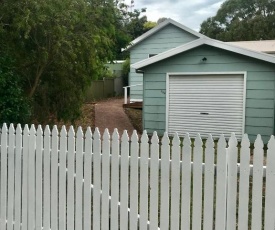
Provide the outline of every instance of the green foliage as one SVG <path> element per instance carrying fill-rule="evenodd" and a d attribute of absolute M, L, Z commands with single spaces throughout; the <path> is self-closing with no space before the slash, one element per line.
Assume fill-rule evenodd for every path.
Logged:
<path fill-rule="evenodd" d="M 128 81 L 130 69 L 130 60 L 128 57 L 123 64 L 122 72 L 123 84 L 124 86 L 128 86 Z"/>
<path fill-rule="evenodd" d="M 24 96 L 20 80 L 21 80 L 19 76 L 15 71 L 13 64 L 10 58 L 6 56 L 0 55 L 0 123 L 24 123 L 28 121 L 30 116 L 30 105 L 28 99 Z"/>
<path fill-rule="evenodd" d="M 0 38 L 5 47 L 9 47 L 8 50 L 15 62 L 16 70 L 20 74 L 22 87 L 27 96 L 33 101 L 34 117 L 40 122 L 54 117 L 65 120 L 73 120 L 77 118 L 83 101 L 83 96 L 86 88 L 90 81 L 98 78 L 103 68 L 105 63 L 113 58 L 113 53 L 111 49 L 114 43 L 115 32 L 115 28 L 113 24 L 115 20 L 114 12 L 115 6 L 112 0 L 103 1 L 99 0 L 52 0 L 42 1 L 30 0 L 26 1 L 16 0 L 2 2 L 0 10 Z M 7 50 L 2 49 L 2 52 L 7 52 Z"/>
<path fill-rule="evenodd" d="M 224 41 L 258 40 L 262 40 L 275 39 L 275 0 L 226 0 L 222 5 L 215 16 L 209 18 L 202 23 L 200 32 L 212 38 Z"/>

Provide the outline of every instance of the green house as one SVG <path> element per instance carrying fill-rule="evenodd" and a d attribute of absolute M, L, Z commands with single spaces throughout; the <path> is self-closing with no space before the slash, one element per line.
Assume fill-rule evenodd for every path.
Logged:
<path fill-rule="evenodd" d="M 223 133 L 227 138 L 233 131 L 240 140 L 244 133 L 248 134 L 251 141 L 255 140 L 257 134 L 261 134 L 266 142 L 275 131 L 274 123 L 275 91 L 275 56 L 268 54 L 251 50 L 205 37 L 201 37 L 152 57 L 144 59 L 131 65 L 133 69 L 143 77 L 143 128 L 149 132 L 158 131 L 159 135 L 166 131 L 172 136 L 177 131 L 181 136 L 187 132 L 192 136 L 199 132 L 204 137 L 209 134 L 218 137 Z"/>
<path fill-rule="evenodd" d="M 128 50 L 130 53 L 130 63 L 133 64 L 143 60 L 148 59 L 154 56 L 163 52 L 203 37 L 205 36 L 171 19 L 167 19 L 155 27 L 134 40 L 130 44 L 125 50 Z M 142 84 L 143 82 L 143 78 L 142 74 L 137 73 L 134 68 L 130 68 L 129 78 L 130 92 L 130 101 L 133 102 L 138 101 L 142 101 L 143 95 L 143 88 Z"/>

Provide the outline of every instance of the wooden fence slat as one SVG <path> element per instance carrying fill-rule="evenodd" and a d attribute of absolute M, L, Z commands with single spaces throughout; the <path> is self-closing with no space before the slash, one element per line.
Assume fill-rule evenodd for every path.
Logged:
<path fill-rule="evenodd" d="M 0 212 L 0 229 L 6 229 L 6 225 L 7 215 L 6 211 L 7 209 L 7 175 L 8 151 L 8 129 L 6 124 L 4 122 L 1 132 L 1 188 L 0 192 L 1 196 L 0 205 L 1 203 Z"/>
<path fill-rule="evenodd" d="M 21 228 L 21 206 L 22 198 L 21 200 L 22 195 L 21 191 L 22 187 L 22 178 L 21 180 L 22 174 L 22 148 L 22 129 L 20 124 L 18 124 L 16 130 L 16 140 L 15 159 L 15 209 L 14 213 L 15 217 L 14 226 L 14 230 L 20 230 Z"/>
<path fill-rule="evenodd" d="M 242 139 L 241 145 L 240 158 L 240 170 L 239 191 L 239 198 L 238 219 L 238 228 L 239 230 L 248 229 L 248 213 L 249 193 L 249 184 L 250 164 L 250 144 L 247 133 L 245 134 Z"/>
<path fill-rule="evenodd" d="M 254 144 L 253 168 L 253 175 L 252 196 L 252 230 L 258 230 L 262 229 L 262 196 L 263 176 L 263 143 L 260 135 L 258 135 Z"/>
<path fill-rule="evenodd" d="M 83 184 L 83 132 L 81 127 L 78 127 L 76 143 L 76 168 L 75 187 L 75 229 L 80 229 L 82 230 L 82 223 L 83 205 L 83 194 L 82 196 L 83 188 L 82 190 Z"/>
<path fill-rule="evenodd" d="M 214 199 L 214 176 L 215 172 L 214 165 L 214 155 L 215 157 L 214 148 L 214 143 L 213 139 L 211 135 L 208 135 L 208 137 L 205 145 L 205 166 L 204 187 L 204 199 L 203 224 L 203 228 L 204 230 L 213 229 L 213 225 Z"/>
<path fill-rule="evenodd" d="M 42 178 L 43 162 L 42 158 L 43 154 L 43 133 L 41 125 L 39 125 L 37 130 L 36 147 L 36 159 L 35 178 L 35 185 L 36 189 L 35 194 L 35 225 L 36 229 L 42 229 L 42 203 L 42 183 L 43 179 Z"/>
<path fill-rule="evenodd" d="M 93 148 L 94 149 L 93 154 L 93 204 L 93 230 L 100 230 L 101 226 L 101 212 L 100 214 L 101 206 L 101 145 L 100 134 L 98 128 L 96 128 L 94 133 L 94 137 Z"/>
<path fill-rule="evenodd" d="M 27 125 L 25 125 L 23 133 L 23 166 L 22 185 L 22 230 L 28 230 L 28 187 L 28 168 L 29 142 L 29 129 Z"/>
<path fill-rule="evenodd" d="M 59 230 L 65 230 L 66 228 L 66 200 L 67 196 L 66 189 L 66 171 L 67 165 L 66 167 L 67 161 L 67 133 L 66 128 L 63 124 L 60 135 L 60 143 L 59 162 L 59 209 L 58 207 L 59 213 L 59 217 L 58 222 Z"/>
<path fill-rule="evenodd" d="M 202 161 L 203 157 L 202 144 L 203 144 L 201 138 L 199 134 L 198 133 L 195 139 L 194 153 L 193 158 L 193 188 L 192 195 L 193 193 L 192 206 L 193 210 L 192 211 L 192 229 L 196 230 L 200 230 L 201 229 L 202 205 Z"/>
<path fill-rule="evenodd" d="M 233 132 L 229 140 L 228 155 L 228 172 L 227 181 L 228 179 L 227 185 L 228 189 L 227 190 L 227 228 L 228 230 L 232 229 L 236 229 L 236 212 L 237 192 L 237 166 L 238 152 L 237 145 L 238 143 L 234 133 Z"/>
<path fill-rule="evenodd" d="M 9 131 L 8 140 L 9 138 L 8 149 L 8 194 L 7 213 L 7 230 L 13 230 L 14 212 L 14 173 L 15 167 L 14 163 L 15 159 L 15 151 L 14 153 L 15 147 L 15 132 L 13 124 L 10 124 Z"/>
<path fill-rule="evenodd" d="M 120 182 L 120 229 L 123 230 L 127 230 L 128 228 L 128 186 L 129 166 L 129 139 L 126 129 L 123 133 L 122 137 L 121 156 L 121 161 Z"/>
<path fill-rule="evenodd" d="M 52 133 L 52 140 L 51 159 L 51 230 L 57 230 L 58 228 L 58 148 L 59 140 L 57 127 L 56 124 L 53 128 Z"/>
<path fill-rule="evenodd" d="M 119 145 L 120 147 L 119 138 L 119 134 L 117 129 L 115 129 L 112 136 L 112 144 L 111 173 L 111 229 L 114 230 L 118 230 L 119 228 L 119 223 L 118 225 L 119 217 L 118 213 L 119 193 L 119 154 L 120 150 Z"/>
<path fill-rule="evenodd" d="M 8 144 L 8 129 L 5 123 L 2 128 L 1 139 L 1 198 L 0 217 L 1 221 L 0 225 L 0 229 L 6 229 L 6 224 L 7 212 L 6 214 L 7 206 L 7 158 L 8 150 L 7 152 Z"/>
<path fill-rule="evenodd" d="M 130 169 L 130 173 L 131 177 L 130 184 L 130 230 L 136 230 L 138 227 L 138 202 L 139 186 L 138 177 L 139 179 L 138 171 L 139 173 L 138 158 L 139 149 L 138 136 L 136 130 L 135 130 L 132 135 L 131 140 L 131 150 Z"/>
<path fill-rule="evenodd" d="M 182 156 L 181 185 L 182 189 L 181 202 L 181 229 L 191 229 L 190 226 L 190 208 L 191 190 L 190 192 L 191 184 L 191 141 L 188 133 L 184 136 L 182 151 Z"/>
<path fill-rule="evenodd" d="M 226 142 L 224 136 L 225 135 L 221 135 L 219 141 L 218 140 L 217 155 L 216 177 L 216 205 L 215 210 L 216 208 L 215 215 L 215 229 L 225 229 L 226 227 L 226 200 L 227 178 L 227 155 Z"/>
<path fill-rule="evenodd" d="M 266 170 L 266 174 L 265 203 L 265 219 L 264 224 L 265 230 L 274 230 L 275 224 L 275 215 L 274 217 L 275 209 L 275 153 L 275 141 L 274 136 L 271 136 L 271 137 L 268 143 L 267 157 L 266 162 L 267 169 Z"/>
<path fill-rule="evenodd" d="M 84 230 L 90 230 L 92 225 L 91 220 L 92 219 L 91 212 L 92 203 L 91 192 L 91 186 L 92 166 L 92 134 L 91 129 L 89 126 L 86 131 L 85 138 L 85 146 L 84 165 L 84 184 L 83 188 L 84 192 L 83 191 L 84 197 L 84 212 L 83 216 L 84 220 L 83 227 Z"/>
<path fill-rule="evenodd" d="M 44 184 L 43 189 L 43 230 L 50 230 L 50 194 L 50 179 L 51 181 L 50 174 L 50 160 L 51 158 L 50 154 L 51 146 L 51 140 L 50 136 L 51 134 L 49 127 L 50 126 L 46 126 L 44 132 L 44 161 L 43 184 Z"/>
<path fill-rule="evenodd" d="M 75 221 L 75 214 L 74 216 L 75 210 L 75 186 L 74 182 L 75 178 L 74 179 L 75 171 L 75 133 L 73 127 L 71 126 L 68 133 L 68 150 L 67 157 L 68 161 L 67 172 L 67 229 L 69 230 L 73 230 L 76 228 L 74 227 Z"/>
<path fill-rule="evenodd" d="M 154 132 L 151 141 L 151 145 L 150 174 L 150 229 L 152 230 L 156 230 L 158 227 L 158 213 L 159 207 L 158 209 L 159 195 L 159 140 L 157 134 L 157 132 Z"/>
<path fill-rule="evenodd" d="M 180 198 L 180 140 L 178 134 L 176 133 L 173 138 L 172 145 L 172 151 L 171 172 L 171 215 L 170 219 L 171 225 L 171 229 L 179 229 L 180 224 L 179 220 Z"/>
<path fill-rule="evenodd" d="M 105 131 L 103 135 L 102 148 L 102 200 L 101 227 L 102 230 L 106 230 L 109 229 L 109 217 L 110 219 L 109 212 L 109 200 L 110 180 L 110 137 L 108 129 L 105 129 Z"/>
<path fill-rule="evenodd" d="M 28 168 L 28 229 L 34 229 L 35 227 L 35 198 L 34 200 L 35 194 L 35 158 L 36 138 L 36 131 L 34 125 L 32 125 L 30 130 L 29 141 L 29 149 Z"/>
<path fill-rule="evenodd" d="M 162 137 L 161 154 L 161 193 L 160 198 L 161 196 L 160 209 L 160 229 L 163 230 L 168 230 L 169 228 L 169 216 L 170 218 L 169 211 L 169 199 L 170 175 L 170 169 L 169 165 L 170 157 L 170 141 L 167 132 L 165 132 L 163 138 Z"/>

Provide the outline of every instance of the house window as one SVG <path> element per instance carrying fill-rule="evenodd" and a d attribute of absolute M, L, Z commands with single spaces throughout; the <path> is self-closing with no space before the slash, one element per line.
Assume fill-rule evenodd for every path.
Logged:
<path fill-rule="evenodd" d="M 149 54 L 149 58 L 150 58 L 157 55 L 158 54 Z"/>

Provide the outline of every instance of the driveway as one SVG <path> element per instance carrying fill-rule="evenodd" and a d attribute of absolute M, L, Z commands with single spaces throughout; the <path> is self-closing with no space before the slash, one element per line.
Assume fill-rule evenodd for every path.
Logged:
<path fill-rule="evenodd" d="M 111 136 L 115 128 L 117 128 L 121 138 L 122 135 L 124 130 L 128 131 L 129 138 L 131 136 L 134 129 L 127 116 L 124 111 L 123 106 L 124 99 L 122 98 L 112 98 L 105 101 L 101 101 L 95 104 L 95 127 L 98 127 L 102 137 L 104 132 L 105 128 L 108 128 Z"/>

